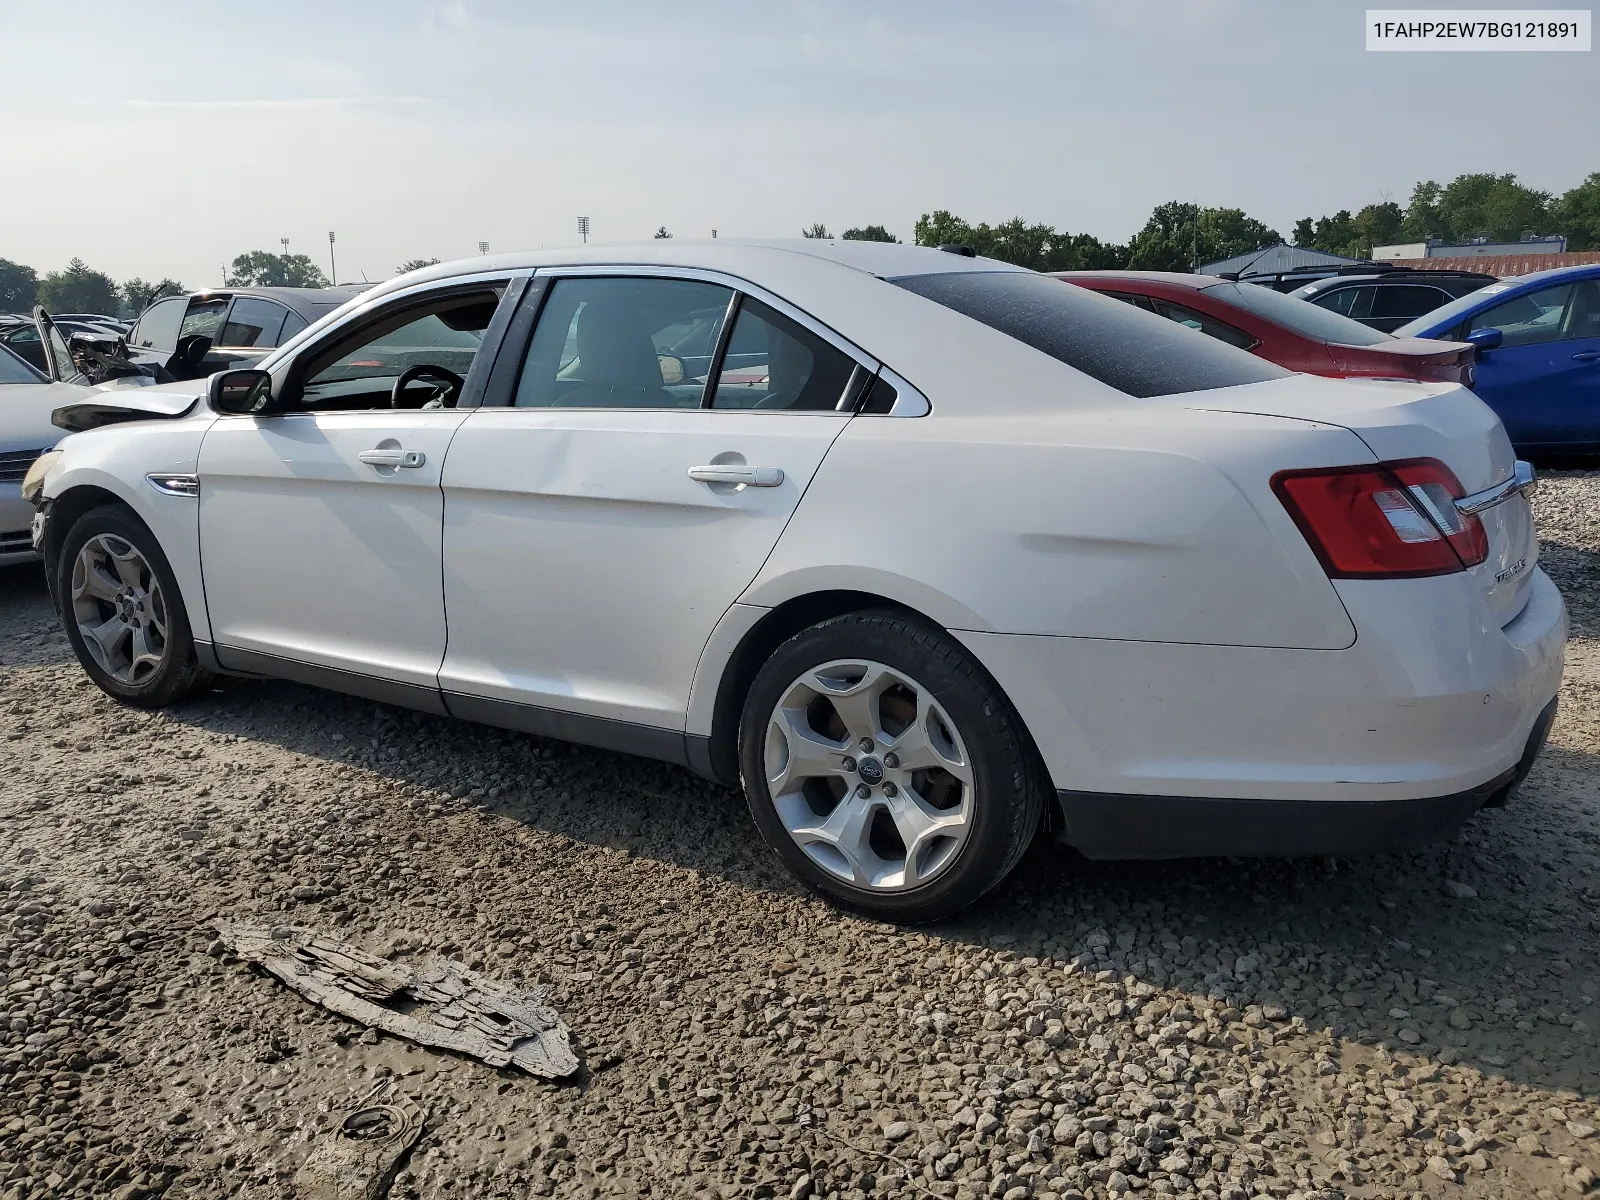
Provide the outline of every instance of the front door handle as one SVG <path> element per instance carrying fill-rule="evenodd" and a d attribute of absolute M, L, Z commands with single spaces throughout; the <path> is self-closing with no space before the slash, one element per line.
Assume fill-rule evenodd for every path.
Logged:
<path fill-rule="evenodd" d="M 1592 362 L 1600 360 L 1600 350 L 1587 351 L 1580 352 L 1572 356 L 1574 361 L 1585 362 Z"/>
<path fill-rule="evenodd" d="M 756 487 L 776 487 L 783 483 L 784 473 L 780 468 L 774 467 L 731 464 L 712 464 L 688 468 L 689 477 L 699 482 L 732 484 Z"/>
<path fill-rule="evenodd" d="M 376 448 L 363 451 L 357 455 L 360 461 L 371 466 L 387 468 L 419 468 L 425 464 L 425 455 L 421 452 L 387 448 Z"/>

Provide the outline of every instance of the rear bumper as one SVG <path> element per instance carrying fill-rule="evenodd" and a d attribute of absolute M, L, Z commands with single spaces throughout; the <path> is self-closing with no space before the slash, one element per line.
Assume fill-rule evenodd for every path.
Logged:
<path fill-rule="evenodd" d="M 1347 803 L 1430 799 L 1473 793 L 1517 766 L 1536 722 L 1560 688 L 1567 624 L 1564 604 L 1554 584 L 1536 568 L 1522 612 L 1503 627 L 1494 623 L 1477 584 L 1465 574 L 1401 581 L 1346 581 L 1340 592 L 1359 632 L 1355 644 L 1344 650 L 1306 650 L 956 632 L 1019 710 L 1058 791 L 1101 795 Z"/>
<path fill-rule="evenodd" d="M 1553 698 L 1539 715 L 1517 765 L 1475 788 L 1442 796 L 1397 800 L 1306 801 L 1097 794 L 1068 791 L 1057 792 L 1062 822 L 1059 838 L 1091 859 L 1159 859 L 1219 855 L 1256 856 L 1335 856 L 1407 851 L 1450 838 L 1479 808 L 1502 806 L 1530 770 L 1547 737 L 1558 703 Z"/>

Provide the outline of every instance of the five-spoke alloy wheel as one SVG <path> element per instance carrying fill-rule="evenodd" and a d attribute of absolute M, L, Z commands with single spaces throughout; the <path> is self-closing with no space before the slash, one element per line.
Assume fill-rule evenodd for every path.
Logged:
<path fill-rule="evenodd" d="M 1013 866 L 1039 826 L 1043 792 L 1037 756 L 1009 705 L 977 663 L 951 637 L 908 614 L 883 609 L 835 618 L 800 632 L 775 650 L 752 684 L 741 723 L 741 772 L 753 815 L 769 843 L 807 885 L 852 908 L 891 920 L 933 920 L 966 905 L 997 884 Z"/>
<path fill-rule="evenodd" d="M 163 552 L 148 528 L 128 508 L 107 504 L 82 514 L 63 537 L 55 567 L 55 596 L 64 616 L 66 632 L 80 663 L 98 686 L 124 703 L 152 707 L 173 703 L 208 683 L 210 677 L 199 665 L 178 586 Z"/>

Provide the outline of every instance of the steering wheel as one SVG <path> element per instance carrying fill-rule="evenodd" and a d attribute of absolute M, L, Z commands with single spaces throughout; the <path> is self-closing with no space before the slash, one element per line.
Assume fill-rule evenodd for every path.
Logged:
<path fill-rule="evenodd" d="M 404 370 L 396 379 L 391 392 L 390 407 L 397 409 L 401 407 L 401 398 L 407 386 L 418 378 L 431 377 L 444 383 L 446 387 L 437 393 L 433 399 L 440 400 L 440 407 L 452 407 L 459 398 L 464 385 L 464 379 L 452 371 L 432 364 L 418 364 Z"/>

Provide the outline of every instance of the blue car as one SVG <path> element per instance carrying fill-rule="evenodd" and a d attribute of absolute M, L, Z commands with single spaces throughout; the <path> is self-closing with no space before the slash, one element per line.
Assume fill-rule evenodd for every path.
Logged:
<path fill-rule="evenodd" d="M 1600 452 L 1600 263 L 1555 269 L 1502 280 L 1453 301 L 1395 330 L 1395 336 L 1464 341 L 1478 346 L 1474 391 L 1499 415 L 1518 451 Z"/>

